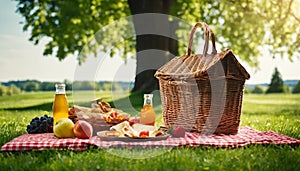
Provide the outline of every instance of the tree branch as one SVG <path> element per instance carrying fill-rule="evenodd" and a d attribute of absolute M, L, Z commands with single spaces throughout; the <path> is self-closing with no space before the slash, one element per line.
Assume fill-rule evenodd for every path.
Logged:
<path fill-rule="evenodd" d="M 293 0 L 291 0 L 289 3 L 288 10 L 286 12 L 284 19 L 285 21 L 287 18 L 289 13 L 291 13 L 291 7 L 293 3 Z"/>
<path fill-rule="evenodd" d="M 290 14 L 295 18 L 296 22 L 297 20 L 300 24 L 300 19 L 293 13 Z"/>

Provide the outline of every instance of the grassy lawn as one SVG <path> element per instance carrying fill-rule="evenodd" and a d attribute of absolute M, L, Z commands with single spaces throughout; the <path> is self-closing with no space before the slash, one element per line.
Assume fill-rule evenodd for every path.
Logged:
<path fill-rule="evenodd" d="M 86 151 L 80 152 L 51 150 L 26 152 L 0 153 L 0 162 L 1 170 L 300 170 L 300 147 L 279 146 L 271 145 L 267 146 L 259 145 L 252 145 L 243 148 L 227 149 L 206 147 L 190 148 L 158 149 L 114 149 L 104 150 L 92 148 Z M 300 139 L 300 95 L 285 94 L 258 95 L 246 94 L 244 97 L 241 124 L 262 131 L 272 130 L 295 138 Z M 51 115 L 51 110 L 52 102 L 54 97 L 53 92 L 35 92 L 14 96 L 0 97 L 0 144 L 1 146 L 17 136 L 26 133 L 26 126 L 34 116 Z M 89 105 L 90 96 L 101 97 L 107 101 L 114 101 L 113 105 L 130 112 L 135 115 L 140 108 L 142 103 L 142 96 L 135 96 L 128 98 L 128 94 L 121 93 L 113 94 L 106 92 L 98 92 L 94 94 L 90 92 L 69 92 L 68 97 L 70 105 L 74 104 Z M 113 154 L 138 154 L 140 155 L 164 151 L 166 152 L 154 157 L 137 160 L 138 159 L 124 158 Z M 158 97 L 155 101 L 155 108 L 158 115 L 157 120 L 158 124 L 162 123 L 160 114 L 161 110 Z"/>

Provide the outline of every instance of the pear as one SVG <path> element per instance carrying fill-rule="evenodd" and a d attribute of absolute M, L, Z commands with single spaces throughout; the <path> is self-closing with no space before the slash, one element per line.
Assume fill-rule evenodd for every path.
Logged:
<path fill-rule="evenodd" d="M 73 130 L 74 126 L 74 123 L 68 118 L 62 118 L 58 120 L 54 126 L 53 131 L 54 131 L 54 135 L 59 138 L 73 138 L 74 136 Z"/>

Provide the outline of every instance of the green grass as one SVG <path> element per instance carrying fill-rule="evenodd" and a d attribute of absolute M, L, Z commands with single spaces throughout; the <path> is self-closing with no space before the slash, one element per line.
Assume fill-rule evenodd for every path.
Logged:
<path fill-rule="evenodd" d="M 257 95 L 249 94 L 244 97 L 242 112 L 241 124 L 249 126 L 258 130 L 265 131 L 272 130 L 295 138 L 300 139 L 300 95 L 286 94 L 277 94 L 261 95 Z"/>
<path fill-rule="evenodd" d="M 300 147 L 292 147 L 284 145 L 280 146 L 271 145 L 267 146 L 259 145 L 251 145 L 243 148 L 228 149 L 220 148 L 205 147 L 162 149 L 108 149 L 108 150 L 92 148 L 82 152 L 77 152 L 65 150 L 53 150 L 22 152 L 5 152 L 0 153 L 0 162 L 1 170 L 300 170 Z M 246 94 L 244 97 L 241 121 L 241 124 L 262 131 L 272 130 L 295 138 L 300 139 L 300 95 L 285 94 L 258 95 Z M 34 116 L 51 115 L 51 108 L 54 95 L 53 92 L 35 92 L 14 96 L 0 97 L 0 144 L 1 146 L 12 139 L 22 134 L 26 133 L 26 126 Z M 113 105 L 136 114 L 141 107 L 143 95 L 137 94 L 133 95 L 128 98 L 128 93 L 118 93 L 113 95 Z M 99 92 L 95 93 L 87 92 L 76 92 L 72 95 L 70 91 L 68 98 L 70 105 L 75 104 L 89 105 L 90 96 L 101 97 L 107 101 L 111 101 L 111 93 L 105 92 Z M 162 123 L 160 115 L 161 109 L 159 98 L 155 100 L 155 109 L 158 115 L 157 119 L 159 124 Z M 119 156 L 134 156 L 142 158 L 150 155 L 155 156 L 142 159 L 125 158 Z M 128 103 L 134 104 L 128 107 Z"/>

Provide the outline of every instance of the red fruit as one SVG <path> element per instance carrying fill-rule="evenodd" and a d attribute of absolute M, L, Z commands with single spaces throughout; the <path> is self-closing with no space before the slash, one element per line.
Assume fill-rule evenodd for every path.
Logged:
<path fill-rule="evenodd" d="M 139 137 L 149 137 L 149 131 L 142 131 L 139 133 Z"/>
<path fill-rule="evenodd" d="M 88 139 L 88 138 L 92 137 L 93 132 L 93 128 L 91 124 L 89 122 L 82 120 L 78 120 L 75 124 L 73 130 L 74 134 L 77 138 L 84 139 Z"/>
<path fill-rule="evenodd" d="M 129 122 L 130 126 L 131 126 L 136 123 L 140 123 L 140 119 L 138 118 L 133 118 L 129 120 Z"/>
<path fill-rule="evenodd" d="M 173 129 L 173 135 L 172 136 L 176 138 L 183 137 L 185 137 L 185 129 L 181 126 L 177 126 L 177 127 Z"/>

